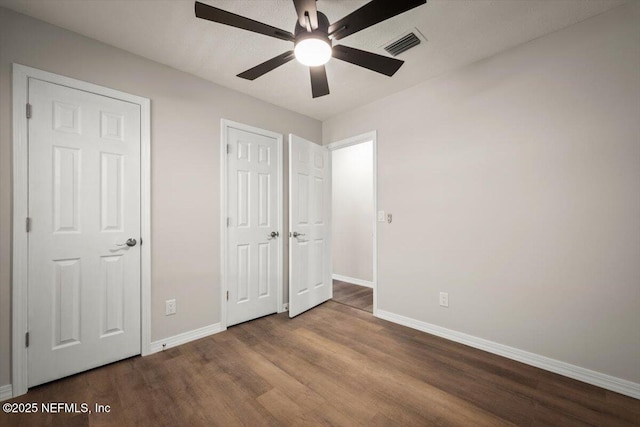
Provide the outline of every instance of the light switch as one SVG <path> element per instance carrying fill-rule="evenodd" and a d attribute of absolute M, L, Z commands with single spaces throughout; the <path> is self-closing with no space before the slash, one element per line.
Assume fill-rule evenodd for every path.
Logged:
<path fill-rule="evenodd" d="M 381 210 L 382 211 L 378 211 L 377 217 L 377 221 L 380 222 L 385 222 L 386 219 L 385 212 Z"/>

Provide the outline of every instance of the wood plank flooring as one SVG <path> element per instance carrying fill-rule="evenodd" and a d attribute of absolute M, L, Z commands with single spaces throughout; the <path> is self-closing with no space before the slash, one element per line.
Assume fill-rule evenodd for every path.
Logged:
<path fill-rule="evenodd" d="M 510 425 L 533 426 L 636 426 L 640 425 L 640 401 L 375 318 L 364 311 L 330 301 L 291 320 L 284 314 L 270 316 L 232 327 L 227 331 L 146 357 L 136 357 L 31 389 L 28 394 L 8 402 L 68 402 L 111 405 L 111 412 L 99 414 L 0 414 L 1 426 L 277 426 L 324 425 L 347 426 L 489 426 Z"/>
<path fill-rule="evenodd" d="M 333 300 L 340 303 L 372 313 L 373 311 L 373 289 L 337 280 L 333 280 Z"/>

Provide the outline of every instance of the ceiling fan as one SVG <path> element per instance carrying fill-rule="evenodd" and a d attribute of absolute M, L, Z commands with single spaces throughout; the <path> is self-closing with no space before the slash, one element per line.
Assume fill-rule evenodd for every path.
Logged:
<path fill-rule="evenodd" d="M 196 1 L 195 6 L 196 17 L 288 41 L 294 42 L 294 49 L 286 52 L 239 74 L 237 76 L 251 81 L 296 58 L 302 64 L 309 66 L 313 99 L 330 93 L 324 64 L 333 57 L 391 77 L 402 65 L 404 61 L 341 45 L 332 46 L 332 40 L 339 40 L 388 19 L 426 3 L 426 0 L 373 0 L 345 17 L 331 24 L 326 16 L 316 9 L 316 0 L 293 0 L 298 17 L 293 33 Z"/>

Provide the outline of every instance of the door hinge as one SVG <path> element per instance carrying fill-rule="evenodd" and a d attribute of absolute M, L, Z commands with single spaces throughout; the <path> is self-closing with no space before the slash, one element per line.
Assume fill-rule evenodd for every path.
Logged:
<path fill-rule="evenodd" d="M 26 219 L 26 232 L 30 232 L 31 230 L 31 219 L 32 218 L 28 217 Z"/>
<path fill-rule="evenodd" d="M 228 302 L 229 298 L 229 292 L 227 289 L 226 294 L 226 299 Z"/>
<path fill-rule="evenodd" d="M 226 152 L 227 154 L 231 153 L 231 146 L 232 145 L 228 144 L 226 146 Z"/>
<path fill-rule="evenodd" d="M 29 332 L 26 332 L 25 335 L 25 347 L 29 348 L 29 340 L 30 336 Z"/>
<path fill-rule="evenodd" d="M 230 225 L 230 221 L 231 223 L 230 217 L 227 217 L 227 219 L 226 224 L 228 228 Z"/>
<path fill-rule="evenodd" d="M 27 103 L 26 106 L 26 118 L 29 119 L 32 117 L 32 105 L 29 103 Z"/>

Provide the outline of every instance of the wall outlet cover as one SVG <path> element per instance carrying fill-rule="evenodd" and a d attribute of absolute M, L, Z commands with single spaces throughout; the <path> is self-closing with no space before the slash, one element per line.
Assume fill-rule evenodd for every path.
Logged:
<path fill-rule="evenodd" d="M 444 292 L 440 292 L 439 297 L 439 305 L 443 307 L 449 307 L 449 297 L 448 293 Z"/>
<path fill-rule="evenodd" d="M 174 299 L 170 299 L 172 300 L 166 300 L 165 303 L 165 315 L 171 315 L 176 314 L 177 310 L 176 304 L 176 300 Z"/>

